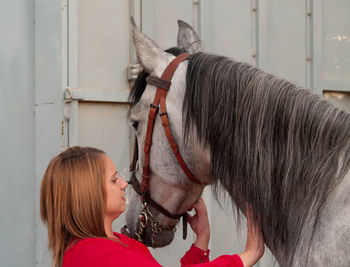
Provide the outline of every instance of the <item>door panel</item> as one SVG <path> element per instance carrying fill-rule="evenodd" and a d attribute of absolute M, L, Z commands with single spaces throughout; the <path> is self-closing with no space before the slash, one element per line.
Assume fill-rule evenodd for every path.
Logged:
<path fill-rule="evenodd" d="M 75 19 L 77 22 L 77 44 L 71 44 L 77 46 L 77 52 L 78 62 L 76 67 L 78 70 L 77 84 L 70 87 L 75 87 L 89 89 L 104 89 L 108 88 L 119 89 L 125 89 L 129 86 L 126 77 L 126 68 L 129 62 L 129 44 L 130 40 L 129 31 L 129 3 L 125 0 L 121 1 L 103 0 L 98 1 L 92 0 L 77 0 L 77 11 Z"/>
<path fill-rule="evenodd" d="M 282 78 L 285 78 L 300 85 L 306 86 L 306 0 L 289 1 L 283 0 L 261 0 L 259 4 L 259 67 Z"/>
<path fill-rule="evenodd" d="M 314 21 L 315 41 L 315 70 L 315 87 L 322 89 L 331 89 L 336 88 L 336 90 L 350 90 L 350 22 L 349 18 L 350 8 L 350 2 L 346 0 L 338 0 L 334 1 L 330 0 L 323 0 L 317 5 L 315 5 L 315 17 Z"/>

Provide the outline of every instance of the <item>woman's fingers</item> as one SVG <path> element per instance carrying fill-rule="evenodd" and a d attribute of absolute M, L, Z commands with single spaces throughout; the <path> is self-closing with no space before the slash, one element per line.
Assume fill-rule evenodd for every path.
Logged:
<path fill-rule="evenodd" d="M 204 205 L 204 202 L 202 198 L 201 197 L 193 204 L 192 204 L 188 210 L 189 211 L 191 211 L 193 209 L 200 209 L 200 207 Z"/>

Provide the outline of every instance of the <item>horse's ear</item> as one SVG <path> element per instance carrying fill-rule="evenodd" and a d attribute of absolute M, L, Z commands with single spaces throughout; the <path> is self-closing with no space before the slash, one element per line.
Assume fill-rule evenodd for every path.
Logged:
<path fill-rule="evenodd" d="M 190 25 L 185 22 L 181 20 L 178 20 L 178 25 L 179 27 L 177 39 L 177 46 L 182 49 L 190 53 L 193 53 L 200 52 L 203 50 L 201 42 L 198 36 L 194 30 Z"/>
<path fill-rule="evenodd" d="M 131 29 L 133 40 L 136 50 L 137 56 L 141 63 L 143 67 L 149 74 L 157 76 L 161 75 L 162 72 L 169 62 L 169 55 L 161 50 L 156 43 L 140 31 L 137 27 L 132 16 L 130 19 L 131 23 Z"/>

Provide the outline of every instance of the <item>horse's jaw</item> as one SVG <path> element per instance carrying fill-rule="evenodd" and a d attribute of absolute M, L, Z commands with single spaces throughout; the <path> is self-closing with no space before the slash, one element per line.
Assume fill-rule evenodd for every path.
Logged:
<path fill-rule="evenodd" d="M 204 188 L 204 185 L 197 185 L 189 181 L 182 176 L 177 183 L 169 184 L 161 176 L 153 175 L 151 179 L 150 194 L 151 198 L 169 212 L 180 216 L 187 212 L 188 208 L 199 198 Z M 157 210 L 149 204 L 146 205 L 150 213 L 146 227 L 142 231 L 141 235 L 142 243 L 148 246 L 157 247 L 163 247 L 168 245 L 174 240 L 174 231 L 166 230 L 155 231 L 151 228 L 154 222 L 162 226 L 174 226 L 179 222 L 181 218 L 175 219 L 170 218 Z M 133 190 L 129 198 L 129 205 L 126 214 L 126 225 L 121 229 L 122 233 L 137 240 L 139 239 L 140 227 L 139 218 L 144 206 L 142 206 L 140 196 Z"/>

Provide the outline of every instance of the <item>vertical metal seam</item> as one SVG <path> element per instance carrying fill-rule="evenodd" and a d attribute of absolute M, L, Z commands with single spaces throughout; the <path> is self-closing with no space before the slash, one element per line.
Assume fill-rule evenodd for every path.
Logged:
<path fill-rule="evenodd" d="M 209 5 L 211 4 L 210 0 L 200 0 L 199 15 L 199 28 L 200 32 L 197 32 L 199 37 L 200 37 L 204 50 L 208 52 L 209 48 L 211 47 L 211 43 L 210 42 L 211 38 L 209 37 L 211 33 L 211 16 L 210 12 L 211 10 Z"/>
<path fill-rule="evenodd" d="M 69 87 L 70 83 L 70 70 L 69 57 L 70 53 L 69 52 L 70 46 L 69 41 L 70 43 L 69 32 L 70 34 L 69 30 L 70 20 L 69 21 L 70 15 L 70 0 L 67 0 L 67 45 L 67 53 L 66 57 L 67 63 L 67 80 L 66 87 Z"/>
<path fill-rule="evenodd" d="M 198 7 L 197 18 L 197 24 L 198 26 L 197 33 L 200 39 L 202 38 L 201 29 L 202 31 L 201 26 L 201 19 L 202 21 L 201 12 L 201 0 L 198 0 L 198 5 L 197 9 Z"/>
<path fill-rule="evenodd" d="M 66 36 L 67 52 L 67 64 L 66 64 L 69 77 L 67 81 L 66 89 L 74 88 L 78 87 L 78 21 L 78 4 L 77 0 L 67 0 L 67 32 Z M 65 129 L 65 134 L 67 135 L 66 142 L 67 146 L 77 145 L 78 137 L 78 108 L 79 100 L 64 100 L 63 103 L 64 114 L 64 118 L 67 123 L 67 129 Z"/>
<path fill-rule="evenodd" d="M 70 88 L 70 0 L 67 0 L 67 23 L 66 32 L 67 30 L 66 36 L 67 40 L 66 41 L 66 48 L 67 46 L 66 53 L 66 71 L 67 73 L 66 88 Z M 70 103 L 64 100 L 63 103 L 63 107 L 65 116 L 64 116 L 63 120 L 64 122 L 62 126 L 63 128 L 66 127 L 66 130 L 63 129 L 62 136 L 63 140 L 67 141 L 63 143 L 68 147 L 70 146 L 69 138 L 70 110 Z"/>
<path fill-rule="evenodd" d="M 200 0 L 193 0 L 192 3 L 192 24 L 194 29 L 200 38 L 201 38 L 200 27 Z"/>
<path fill-rule="evenodd" d="M 142 24 L 143 21 L 142 16 L 142 4 L 143 4 L 142 0 L 140 0 L 140 7 L 139 11 L 140 19 L 140 30 L 142 31 L 143 22 Z"/>
<path fill-rule="evenodd" d="M 313 87 L 313 71 L 314 59 L 312 54 L 313 50 L 313 28 L 312 30 L 313 24 L 313 19 L 314 15 L 312 11 L 312 0 L 306 0 L 305 4 L 306 26 L 306 59 L 305 57 L 306 63 L 306 86 L 309 87 Z"/>
<path fill-rule="evenodd" d="M 259 10 L 258 7 L 258 0 L 251 0 L 251 64 L 258 67 L 259 65 L 258 54 L 259 44 L 258 46 L 259 39 L 258 14 Z"/>

